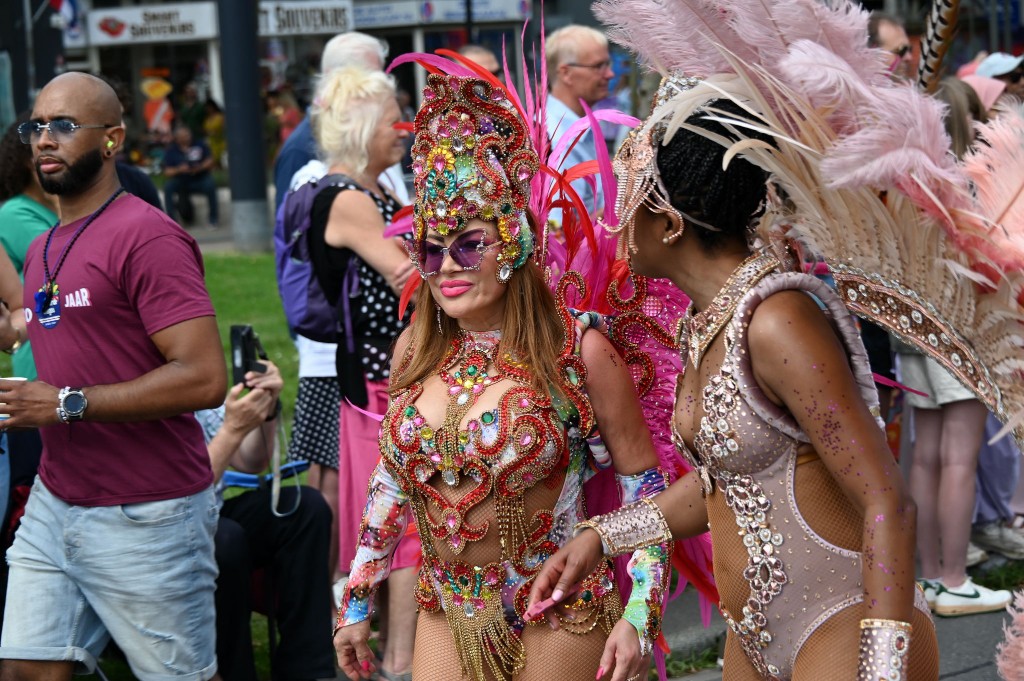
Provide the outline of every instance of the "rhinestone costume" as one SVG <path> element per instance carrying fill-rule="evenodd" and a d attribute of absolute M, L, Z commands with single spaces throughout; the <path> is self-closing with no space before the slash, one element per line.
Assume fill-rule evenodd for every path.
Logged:
<path fill-rule="evenodd" d="M 673 426 L 678 449 L 698 470 L 706 497 L 715 559 L 715 574 L 723 600 L 720 610 L 754 668 L 766 679 L 789 680 L 798 652 L 813 632 L 833 615 L 863 601 L 860 552 L 833 545 L 814 531 L 798 507 L 795 486 L 797 466 L 805 462 L 807 455 L 797 455 L 800 445 L 809 441 L 792 415 L 768 400 L 755 382 L 745 336 L 752 314 L 760 302 L 782 290 L 802 290 L 817 299 L 835 326 L 845 346 L 863 398 L 877 415 L 877 398 L 867 359 L 853 320 L 839 298 L 827 285 L 812 276 L 790 271 L 775 255 L 765 250 L 744 261 L 709 307 L 698 315 L 690 312 L 680 325 L 679 343 L 683 352 L 697 361 L 722 330 L 724 334 L 724 358 L 702 391 L 703 415 L 691 450 Z M 746 564 L 738 571 L 733 557 L 747 554 Z M 918 589 L 916 607 L 929 612 Z"/>
<path fill-rule="evenodd" d="M 574 525 L 587 517 L 582 484 L 599 468 L 611 464 L 597 438 L 593 415 L 585 393 L 586 367 L 579 355 L 583 332 L 589 328 L 605 329 L 601 316 L 587 313 L 575 317 L 562 307 L 567 341 L 559 364 L 565 380 L 565 400 L 535 393 L 525 367 L 508 357 L 494 357 L 495 368 L 511 386 L 501 395 L 497 407 L 472 416 L 457 431 L 428 424 L 416 405 L 424 390 L 419 383 L 393 397 L 381 426 L 381 460 L 372 478 L 357 551 L 339 616 L 339 625 L 353 624 L 368 618 L 373 594 L 388 574 L 390 554 L 405 530 L 410 509 L 420 529 L 424 560 L 415 594 L 419 607 L 427 612 L 444 612 L 459 652 L 463 674 L 476 681 L 488 678 L 510 679 L 528 663 L 521 637 L 530 587 L 543 562 L 572 537 Z M 584 636 L 597 629 L 605 636 L 622 616 L 638 628 L 643 649 L 650 650 L 659 633 L 668 572 L 668 545 L 659 545 L 635 551 L 627 567 L 635 585 L 624 610 L 608 560 L 584 580 L 574 602 L 567 602 L 573 616 L 562 618 L 562 628 Z M 658 468 L 635 475 L 617 477 L 626 503 L 653 495 L 665 488 L 665 476 Z M 468 363 L 453 351 L 444 368 L 459 368 L 461 384 L 452 379 L 449 391 L 455 404 L 493 376 L 478 381 L 480 363 Z"/>

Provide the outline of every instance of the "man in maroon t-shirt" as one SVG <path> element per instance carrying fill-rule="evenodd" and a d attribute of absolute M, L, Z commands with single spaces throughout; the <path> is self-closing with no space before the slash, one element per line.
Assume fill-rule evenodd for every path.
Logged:
<path fill-rule="evenodd" d="M 60 222 L 32 243 L 24 264 L 27 331 L 35 350 L 39 381 L 0 381 L 1 410 L 9 416 L 0 427 L 39 427 L 43 442 L 42 462 L 19 532 L 9 552 L 10 576 L 0 654 L 0 679 L 70 679 L 76 664 L 90 670 L 112 634 L 125 653 L 137 679 L 208 679 L 215 676 L 213 593 L 216 570 L 212 550 L 218 512 L 203 434 L 191 412 L 221 404 L 226 387 L 226 373 L 213 309 L 204 285 L 201 257 L 195 241 L 168 217 L 119 187 L 113 157 L 124 140 L 120 106 L 113 90 L 101 80 L 81 73 L 67 73 L 52 80 L 39 94 L 31 119 L 19 129 L 23 142 L 30 144 L 41 185 L 59 199 Z M 5 311 L 0 311 L 0 324 L 10 324 Z"/>

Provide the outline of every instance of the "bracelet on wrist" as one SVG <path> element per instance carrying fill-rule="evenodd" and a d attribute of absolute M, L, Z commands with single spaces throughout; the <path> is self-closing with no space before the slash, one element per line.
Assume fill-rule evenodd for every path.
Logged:
<path fill-rule="evenodd" d="M 628 554 L 645 547 L 672 541 L 671 532 L 662 512 L 655 502 L 648 497 L 606 514 L 595 517 L 575 525 L 574 534 L 578 534 L 584 529 L 589 528 L 594 530 L 600 535 L 605 555 L 611 557 Z"/>
<path fill-rule="evenodd" d="M 858 681 L 875 681 L 880 678 L 889 681 L 901 681 L 907 678 L 908 658 L 912 632 L 912 624 L 902 621 L 886 619 L 863 619 L 860 623 L 861 630 Z"/>

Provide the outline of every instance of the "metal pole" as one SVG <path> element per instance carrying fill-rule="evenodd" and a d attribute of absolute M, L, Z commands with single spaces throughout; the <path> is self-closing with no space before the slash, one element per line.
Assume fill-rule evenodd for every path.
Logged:
<path fill-rule="evenodd" d="M 267 198 L 265 161 L 259 81 L 258 13 L 256 1 L 248 0 L 219 0 L 218 5 L 222 79 L 224 86 L 224 102 L 230 170 L 229 174 L 232 202 L 232 233 L 236 249 L 243 251 L 268 251 L 271 243 L 270 213 Z"/>
<path fill-rule="evenodd" d="M 994 52 L 999 50 L 998 19 L 998 8 L 997 4 L 1000 0 L 989 0 L 986 4 L 988 9 L 989 51 Z"/>
<path fill-rule="evenodd" d="M 1011 0 L 1003 0 L 1003 11 L 1002 15 L 1003 19 L 1002 25 L 1003 33 L 1003 50 L 1009 53 L 1012 48 L 1012 25 L 1011 27 L 1012 13 Z"/>
<path fill-rule="evenodd" d="M 465 0 L 465 4 L 466 8 L 465 13 L 465 26 L 467 34 L 467 41 L 470 43 L 476 43 L 477 41 L 475 34 L 473 11 L 473 0 Z"/>
<path fill-rule="evenodd" d="M 34 28 L 34 24 L 31 6 L 31 0 L 23 0 L 26 58 L 27 65 L 26 69 L 29 99 L 30 106 L 35 101 L 36 90 L 34 39 L 33 32 Z"/>

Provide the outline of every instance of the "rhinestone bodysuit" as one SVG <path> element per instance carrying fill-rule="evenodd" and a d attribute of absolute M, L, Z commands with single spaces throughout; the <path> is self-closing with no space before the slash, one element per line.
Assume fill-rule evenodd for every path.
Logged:
<path fill-rule="evenodd" d="M 706 496 L 715 560 L 715 574 L 722 597 L 721 612 L 752 665 L 766 679 L 789 680 L 799 649 L 819 626 L 836 613 L 863 602 L 860 551 L 834 545 L 815 532 L 798 507 L 795 486 L 798 465 L 819 460 L 815 454 L 800 454 L 801 445 L 809 441 L 793 417 L 764 396 L 753 377 L 745 332 L 757 304 L 778 291 L 796 289 L 811 294 L 825 308 L 844 344 L 864 399 L 877 414 L 877 398 L 866 356 L 853 320 L 831 288 L 812 276 L 789 271 L 772 255 L 761 252 L 745 262 L 705 313 L 688 316 L 680 326 L 680 348 L 697 362 L 719 328 L 723 330 L 724 356 L 701 392 L 702 417 L 691 450 L 675 429 L 677 448 L 698 470 Z M 724 320 L 706 312 L 716 309 L 726 316 Z M 738 556 L 746 554 L 746 562 L 737 570 Z M 920 597 L 917 606 L 927 612 L 927 606 Z"/>

